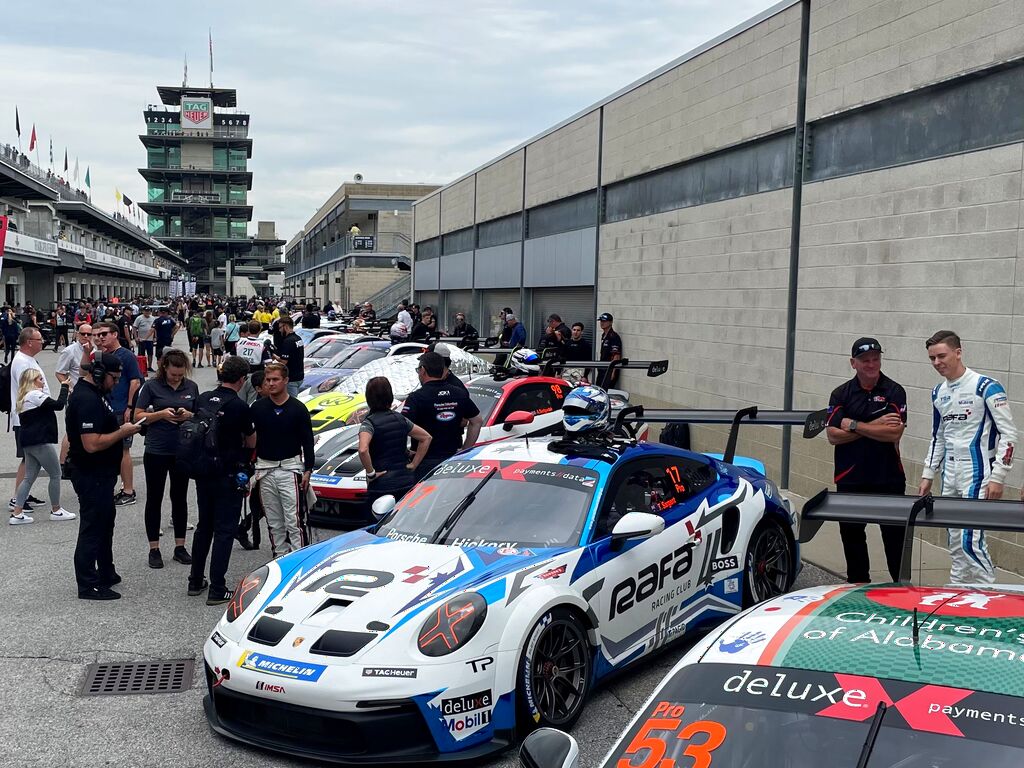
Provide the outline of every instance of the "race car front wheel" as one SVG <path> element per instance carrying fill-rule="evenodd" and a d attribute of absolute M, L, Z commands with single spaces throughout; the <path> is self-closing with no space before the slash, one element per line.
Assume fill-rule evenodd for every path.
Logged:
<path fill-rule="evenodd" d="M 793 563 L 794 546 L 792 540 L 779 522 L 772 518 L 765 517 L 756 527 L 749 542 L 745 560 L 744 583 L 744 606 L 748 607 L 785 593 L 790 589 L 795 577 Z"/>
<path fill-rule="evenodd" d="M 580 619 L 568 609 L 556 608 L 544 614 L 529 633 L 520 663 L 517 681 L 517 708 L 520 714 L 519 723 L 525 732 L 540 727 L 569 728 L 578 719 L 591 684 L 591 650 L 586 631 Z"/>

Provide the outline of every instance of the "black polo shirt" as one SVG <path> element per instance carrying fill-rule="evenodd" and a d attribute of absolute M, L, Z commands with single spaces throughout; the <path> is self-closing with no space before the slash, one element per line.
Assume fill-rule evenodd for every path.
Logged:
<path fill-rule="evenodd" d="M 880 486 L 902 482 L 906 479 L 897 444 L 878 441 L 862 435 L 858 440 L 835 446 L 835 484 L 879 485 Z M 839 428 L 843 417 L 864 423 L 873 421 L 888 413 L 897 413 L 905 424 L 907 420 L 906 392 L 901 385 L 881 374 L 875 388 L 869 391 L 862 388 L 856 376 L 833 391 L 830 398 L 828 425 Z"/>
<path fill-rule="evenodd" d="M 601 355 L 599 359 L 602 361 L 609 361 L 613 360 L 616 354 L 622 356 L 623 352 L 622 340 L 619 334 L 611 328 L 606 333 L 602 335 L 601 344 Z"/>
<path fill-rule="evenodd" d="M 566 361 L 588 361 L 592 360 L 592 348 L 590 342 L 586 339 L 582 337 L 577 341 L 570 337 L 563 342 L 563 353 Z"/>
<path fill-rule="evenodd" d="M 462 420 L 479 416 L 479 410 L 470 398 L 466 389 L 441 380 L 432 380 L 424 384 L 406 399 L 402 412 L 413 423 L 424 428 L 433 437 L 426 458 L 432 462 L 446 459 L 460 450 L 463 442 Z"/>
<path fill-rule="evenodd" d="M 85 450 L 82 441 L 82 434 L 95 434 L 102 435 L 116 432 L 119 427 L 117 418 L 109 403 L 96 386 L 83 378 L 76 385 L 69 399 L 66 416 L 66 430 L 69 441 L 69 460 L 77 470 L 106 475 L 116 475 L 120 470 L 123 446 L 121 441 L 116 441 L 109 448 L 91 454 Z"/>
<path fill-rule="evenodd" d="M 304 343 L 301 337 L 293 331 L 283 338 L 278 346 L 278 355 L 285 360 L 288 370 L 289 382 L 297 382 L 302 381 L 304 377 Z"/>

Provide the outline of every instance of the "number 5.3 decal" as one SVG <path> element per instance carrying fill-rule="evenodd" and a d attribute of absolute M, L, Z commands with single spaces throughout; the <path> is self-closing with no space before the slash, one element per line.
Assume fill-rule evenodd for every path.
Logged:
<path fill-rule="evenodd" d="M 720 723 L 707 720 L 697 721 L 680 728 L 682 715 L 685 710 L 685 705 L 662 701 L 657 704 L 651 715 L 641 726 L 617 762 L 616 768 L 676 768 L 676 759 L 664 757 L 667 750 L 667 739 L 675 738 L 689 743 L 682 754 L 693 759 L 692 768 L 711 768 L 712 762 L 712 753 L 725 741 L 727 733 L 726 727 Z M 663 735 L 654 735 L 654 732 L 667 732 Z M 692 767 L 684 764 L 678 768 Z M 640 762 L 634 762 L 638 757 Z"/>

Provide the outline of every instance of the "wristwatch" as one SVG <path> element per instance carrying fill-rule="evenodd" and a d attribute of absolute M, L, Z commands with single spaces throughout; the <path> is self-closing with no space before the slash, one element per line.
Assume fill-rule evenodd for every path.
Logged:
<path fill-rule="evenodd" d="M 858 424 L 859 423 L 855 420 L 851 419 L 848 427 L 848 431 L 851 432 L 856 432 Z"/>

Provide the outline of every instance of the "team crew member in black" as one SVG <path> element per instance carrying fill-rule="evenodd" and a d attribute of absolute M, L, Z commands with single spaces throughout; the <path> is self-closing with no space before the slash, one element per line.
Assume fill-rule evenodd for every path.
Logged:
<path fill-rule="evenodd" d="M 420 480 L 439 464 L 460 450 L 475 445 L 483 422 L 479 410 L 470 398 L 464 387 L 456 387 L 444 379 L 445 369 L 443 358 L 435 352 L 426 352 L 419 359 L 420 364 L 417 370 L 421 386 L 406 399 L 402 412 L 412 423 L 424 428 L 433 438 L 425 457 L 416 472 L 416 481 Z M 466 434 L 463 439 L 463 420 L 467 422 Z"/>
<path fill-rule="evenodd" d="M 284 314 L 277 322 L 282 338 L 277 347 L 276 361 L 286 365 L 288 373 L 287 391 L 292 397 L 297 396 L 300 390 L 304 376 L 304 343 L 301 337 L 294 332 L 294 325 L 290 316 Z"/>
<path fill-rule="evenodd" d="M 432 440 L 431 436 L 421 427 L 414 424 L 406 417 L 391 410 L 394 397 L 390 381 L 385 377 L 374 377 L 367 382 L 365 394 L 369 412 L 360 426 L 358 454 L 363 467 L 366 471 L 368 487 L 366 514 L 369 520 L 373 502 L 381 496 L 391 494 L 400 500 L 416 481 L 414 475 L 426 454 Z M 408 437 L 417 441 L 416 453 L 410 461 L 408 455 Z"/>
<path fill-rule="evenodd" d="M 252 405 L 251 412 L 256 431 L 256 472 L 257 488 L 269 529 L 273 557 L 288 553 L 306 545 L 304 498 L 314 465 L 314 445 L 310 414 L 306 407 L 287 392 L 287 368 L 281 363 L 270 363 L 264 368 L 263 396 Z"/>
<path fill-rule="evenodd" d="M 840 493 L 905 494 L 906 478 L 900 459 L 899 443 L 906 426 L 906 394 L 902 386 L 881 373 L 882 348 L 876 339 L 865 337 L 857 340 L 852 347 L 850 363 L 856 374 L 852 379 L 834 390 L 830 397 L 827 438 L 835 448 L 835 483 Z M 839 523 L 850 584 L 870 582 L 870 566 L 864 524 Z M 903 547 L 903 527 L 882 525 L 881 531 L 889 573 L 893 581 L 898 581 Z"/>
<path fill-rule="evenodd" d="M 584 324 L 580 322 L 577 322 L 572 325 L 571 336 L 563 343 L 562 352 L 566 361 L 588 361 L 592 360 L 592 346 L 590 342 L 582 336 L 585 329 Z"/>
<path fill-rule="evenodd" d="M 217 412 L 217 466 L 209 476 L 198 480 L 196 484 L 199 517 L 193 540 L 192 565 L 187 594 L 198 596 L 209 585 L 207 605 L 215 605 L 228 602 L 233 594 L 226 586 L 225 577 L 250 472 L 250 457 L 257 440 L 249 406 L 237 395 L 249 372 L 248 362 L 236 356 L 230 356 L 224 362 L 219 373 L 220 383 L 216 389 L 201 394 L 196 402 L 196 411 L 202 413 Z M 203 578 L 208 551 L 210 555 L 209 583 Z M 246 474 L 246 483 L 240 482 L 239 472 Z"/>
<path fill-rule="evenodd" d="M 599 360 L 605 362 L 622 359 L 623 355 L 623 347 L 621 338 L 613 327 L 613 316 L 607 312 L 600 315 L 598 319 L 602 332 Z M 620 371 L 616 369 L 608 380 L 608 387 L 614 387 L 618 380 Z"/>
<path fill-rule="evenodd" d="M 112 354 L 102 353 L 98 360 L 81 365 L 81 377 L 69 400 L 66 417 L 66 429 L 69 440 L 68 464 L 71 468 L 73 486 L 78 497 L 80 524 L 74 562 L 79 598 L 98 600 L 118 599 L 121 595 L 110 588 L 121 581 L 113 564 L 112 543 L 116 511 L 114 499 L 114 488 L 120 469 L 124 439 L 137 433 L 141 429 L 130 421 L 118 426 L 118 419 L 105 396 L 113 389 L 121 372 L 121 362 Z"/>
<path fill-rule="evenodd" d="M 451 366 L 451 350 L 449 346 L 442 342 L 432 342 L 428 347 L 428 352 L 435 352 L 441 356 L 444 364 L 444 373 L 443 382 L 462 389 L 468 393 L 465 383 L 456 375 L 450 370 Z"/>

